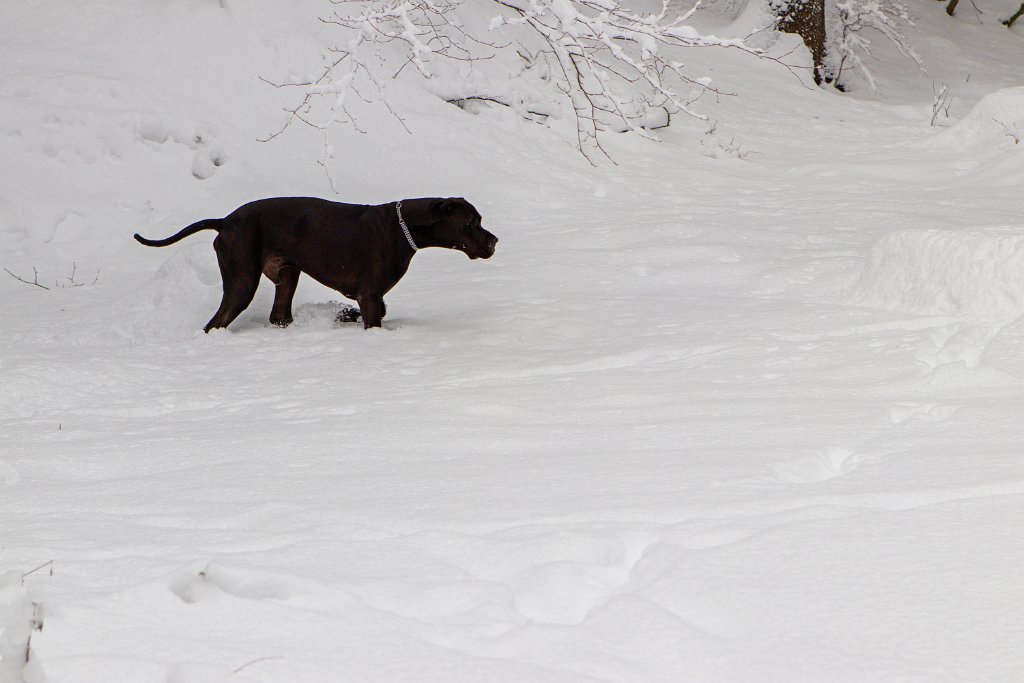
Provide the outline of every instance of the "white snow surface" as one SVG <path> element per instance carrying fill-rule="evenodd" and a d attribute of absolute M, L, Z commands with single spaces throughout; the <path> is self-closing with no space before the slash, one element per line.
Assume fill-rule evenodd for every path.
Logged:
<path fill-rule="evenodd" d="M 0 683 L 189 683 L 352 682 L 1024 681 L 1024 321 L 1024 147 L 1010 133 L 1024 125 L 1024 25 L 1008 31 L 996 24 L 1017 2 L 950 20 L 939 2 L 913 2 L 919 29 L 908 33 L 930 74 L 898 61 L 873 62 L 880 92 L 837 93 L 811 87 L 781 65 L 729 50 L 686 51 L 691 68 L 736 95 L 698 102 L 718 127 L 677 116 L 656 142 L 627 133 L 605 139 L 615 163 L 587 164 L 564 134 L 498 108 L 469 113 L 446 103 L 410 73 L 386 89 L 402 123 L 380 106 L 354 104 L 360 130 L 339 123 L 327 137 L 298 124 L 265 144 L 299 91 L 266 85 L 316 73 L 331 37 L 316 17 L 330 10 L 317 0 L 280 3 L 198 0 L 11 0 L 0 4 L 0 267 L 45 289 L 0 276 Z M 304 278 L 291 328 L 269 326 L 270 284 L 226 331 L 200 332 L 220 299 L 220 278 L 208 232 L 164 249 L 144 249 L 130 235 L 165 236 L 200 218 L 222 216 L 247 200 L 276 195 L 312 195 L 365 204 L 419 196 L 465 196 L 501 241 L 493 260 L 472 262 L 456 252 L 423 250 L 390 297 L 383 331 L 334 323 L 341 296 Z M 933 79 L 952 86 L 952 117 L 930 128 Z M 734 1 L 706 10 L 706 26 L 725 36 L 728 16 L 752 17 Z"/>

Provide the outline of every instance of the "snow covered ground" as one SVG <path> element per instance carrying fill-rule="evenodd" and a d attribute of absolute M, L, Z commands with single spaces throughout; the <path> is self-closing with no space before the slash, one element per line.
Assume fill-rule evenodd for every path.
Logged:
<path fill-rule="evenodd" d="M 876 64 L 880 92 L 843 95 L 807 87 L 779 65 L 734 52 L 686 54 L 737 96 L 701 104 L 719 124 L 714 134 L 681 117 L 654 143 L 629 134 L 606 140 L 616 164 L 588 165 L 558 132 L 496 111 L 468 114 L 407 81 L 392 93 L 411 132 L 380 109 L 359 110 L 361 129 L 335 127 L 328 167 L 343 201 L 374 203 L 415 196 L 466 196 L 502 241 L 490 262 L 438 250 L 423 251 L 390 297 L 384 331 L 334 324 L 340 296 L 305 279 L 299 291 L 295 324 L 283 331 L 269 326 L 270 285 L 228 331 L 201 333 L 221 294 L 209 233 L 163 250 L 141 248 L 131 233 L 159 237 L 263 195 L 333 195 L 320 135 L 299 127 L 266 144 L 295 93 L 261 83 L 311 71 L 324 45 L 317 0 L 286 3 L 14 0 L 0 5 L 0 266 L 47 289 L 0 277 L 0 683 L 152 683 L 398 681 L 1011 681 L 1024 677 L 1024 457 L 1024 227 L 1020 191 L 1024 178 L 1023 30 L 996 27 L 998 10 L 948 19 L 937 2 L 914 3 L 919 29 L 908 34 L 929 72 L 893 60 Z M 954 116 L 931 128 L 933 81 L 951 85 Z"/>

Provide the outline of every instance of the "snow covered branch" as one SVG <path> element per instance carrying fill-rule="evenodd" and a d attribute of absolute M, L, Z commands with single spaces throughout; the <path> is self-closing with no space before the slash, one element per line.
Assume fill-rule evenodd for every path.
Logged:
<path fill-rule="evenodd" d="M 901 0 L 842 0 L 835 5 L 834 25 L 830 31 L 832 37 L 831 48 L 839 60 L 834 73 L 834 81 L 840 84 L 843 71 L 848 68 L 853 68 L 863 76 L 872 90 L 877 89 L 874 77 L 864 60 L 864 56 L 871 56 L 871 40 L 869 36 L 872 31 L 880 34 L 896 47 L 900 54 L 914 61 L 919 68 L 924 68 L 921 59 L 910 46 L 903 31 L 903 25 L 913 25 L 906 6 Z"/>
<path fill-rule="evenodd" d="M 349 40 L 316 76 L 276 85 L 304 87 L 304 99 L 288 111 L 288 120 L 277 136 L 294 120 L 322 129 L 343 118 L 353 120 L 346 107 L 346 97 L 369 82 L 383 101 L 383 84 L 411 65 L 422 78 L 440 80 L 452 74 L 451 64 L 473 65 L 486 60 L 502 60 L 539 91 L 547 90 L 553 100 L 567 103 L 576 122 L 577 148 L 590 159 L 604 153 L 599 135 L 606 130 L 629 130 L 650 137 L 649 114 L 681 113 L 705 120 L 705 116 L 693 108 L 694 101 L 709 91 L 721 95 L 708 78 L 691 74 L 679 59 L 680 48 L 711 47 L 737 49 L 766 59 L 765 55 L 742 41 L 702 34 L 689 24 L 700 3 L 679 11 L 677 2 L 664 0 L 656 13 L 633 10 L 617 0 L 331 0 L 335 10 L 321 21 L 347 30 Z M 453 87 L 444 99 L 451 101 L 474 99 L 516 103 L 520 97 L 502 92 L 480 92 L 479 83 L 460 92 Z M 311 116 L 313 101 L 325 96 L 334 97 L 328 115 L 317 120 Z M 520 102 L 520 109 L 545 116 L 556 114 L 540 102 Z M 398 70 L 385 76 L 379 67 L 398 59 Z"/>
<path fill-rule="evenodd" d="M 707 117 L 690 109 L 694 99 L 707 90 L 719 92 L 710 86 L 710 79 L 689 77 L 682 63 L 663 55 L 662 47 L 732 47 L 754 52 L 740 41 L 704 36 L 686 24 L 700 3 L 678 17 L 669 17 L 669 1 L 665 0 L 658 14 L 645 14 L 629 11 L 615 0 L 494 0 L 508 11 L 492 20 L 491 29 L 502 26 L 527 27 L 543 40 L 543 51 L 556 64 L 557 86 L 570 101 L 575 114 L 578 147 L 584 154 L 593 149 L 601 149 L 598 135 L 612 119 L 621 122 L 628 129 L 646 135 L 646 111 L 652 107 L 662 107 L 703 119 Z M 676 83 L 698 87 L 695 95 L 681 95 L 676 88 Z"/>

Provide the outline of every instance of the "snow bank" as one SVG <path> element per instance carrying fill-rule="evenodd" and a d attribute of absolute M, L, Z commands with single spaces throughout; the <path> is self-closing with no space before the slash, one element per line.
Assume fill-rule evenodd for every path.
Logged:
<path fill-rule="evenodd" d="M 0 681 L 32 683 L 43 680 L 42 672 L 31 645 L 33 631 L 41 630 L 41 614 L 39 605 L 31 600 L 24 586 L 24 574 L 18 571 L 10 571 L 0 575 Z"/>
<path fill-rule="evenodd" d="M 965 117 L 933 140 L 932 145 L 952 151 L 956 156 L 952 163 L 960 176 L 969 176 L 975 181 L 992 187 L 1007 188 L 1004 192 L 1015 193 L 1024 181 L 1024 86 L 999 90 L 982 98 Z"/>
<path fill-rule="evenodd" d="M 998 90 L 982 98 L 965 117 L 939 135 L 935 141 L 937 145 L 954 147 L 959 149 L 994 146 L 1004 147 L 1019 144 L 1024 135 L 1024 86 Z"/>
<path fill-rule="evenodd" d="M 898 231 L 887 235 L 876 242 L 870 251 L 860 278 L 845 300 L 853 305 L 927 315 L 947 315 L 985 320 L 1011 319 L 1024 313 L 1024 229 L 993 228 L 980 230 L 960 231 L 931 229 Z"/>

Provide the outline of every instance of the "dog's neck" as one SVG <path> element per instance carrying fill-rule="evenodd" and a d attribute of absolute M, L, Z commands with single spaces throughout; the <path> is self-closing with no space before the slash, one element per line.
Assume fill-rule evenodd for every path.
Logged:
<path fill-rule="evenodd" d="M 412 249 L 414 253 L 419 250 L 419 248 L 414 240 L 402 214 L 402 202 L 398 201 L 396 204 L 396 212 L 399 225 L 409 245 Z"/>
<path fill-rule="evenodd" d="M 430 203 L 437 200 L 433 198 L 417 198 L 404 200 L 395 203 L 394 208 L 389 209 L 399 230 L 403 234 L 403 238 L 412 249 L 414 254 L 419 250 L 429 247 L 446 247 L 450 246 L 436 234 L 436 228 L 439 222 L 438 218 L 430 214 Z"/>

